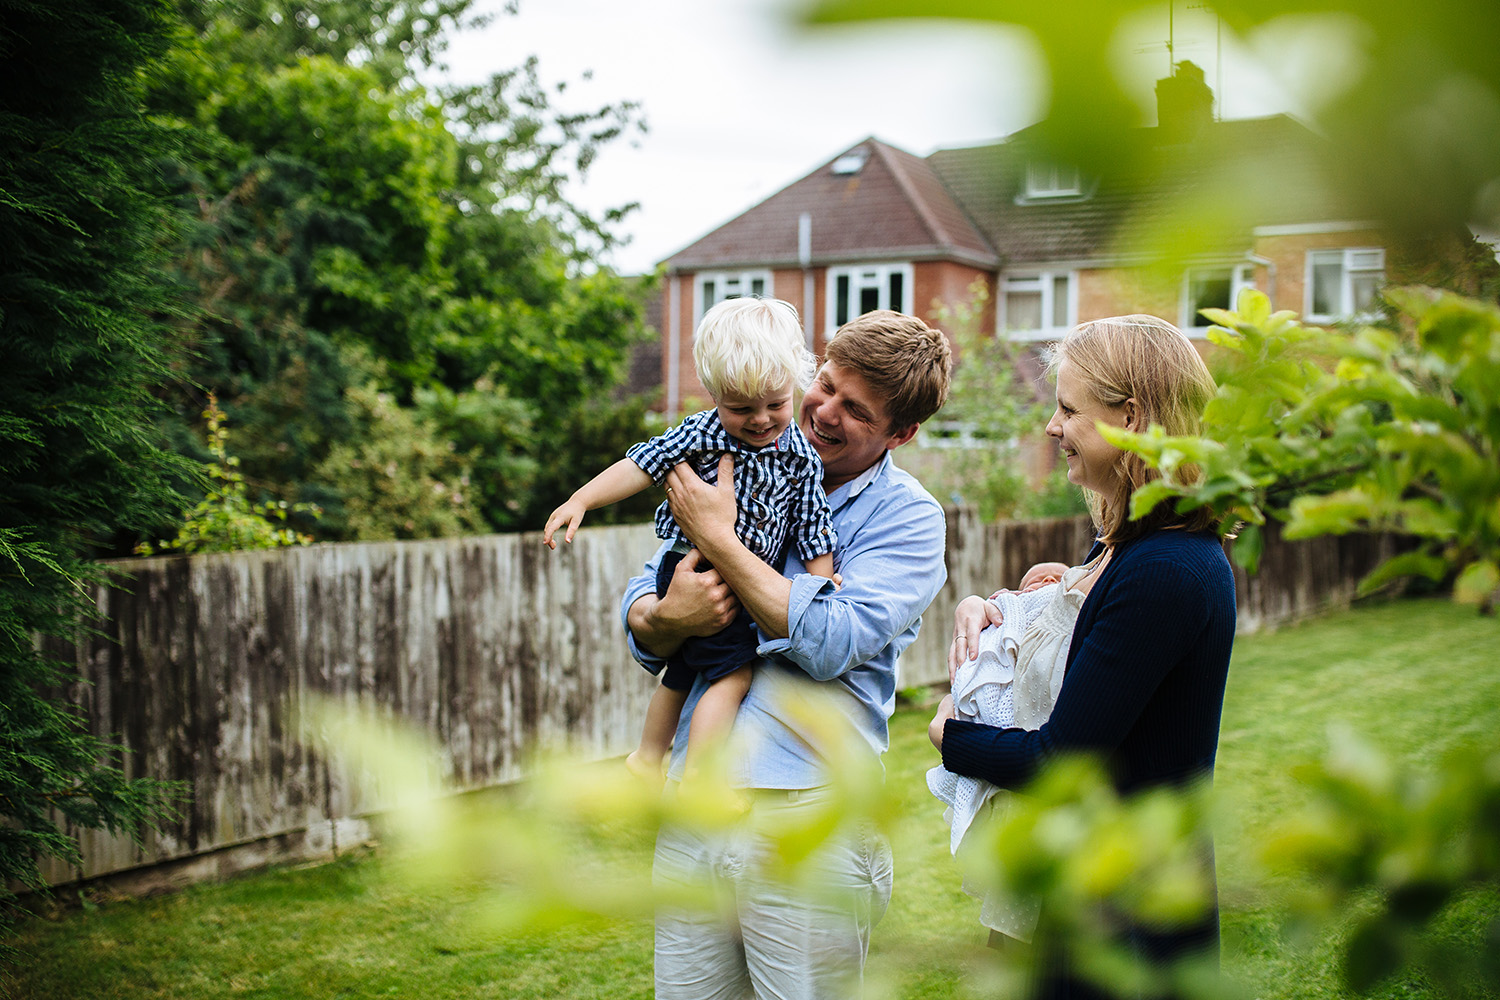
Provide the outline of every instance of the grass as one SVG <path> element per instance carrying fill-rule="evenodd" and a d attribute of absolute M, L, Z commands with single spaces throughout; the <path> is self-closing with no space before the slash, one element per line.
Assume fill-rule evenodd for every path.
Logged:
<path fill-rule="evenodd" d="M 12 996 L 52 1000 L 381 997 L 468 998 L 647 998 L 651 996 L 651 928 L 645 920 L 595 921 L 498 932 L 489 921 L 495 888 L 478 877 L 427 889 L 389 876 L 390 861 L 372 852 L 315 868 L 286 868 L 150 899 L 102 901 L 29 919 L 18 930 L 19 959 L 12 970 Z M 1261 1000 L 1346 997 L 1331 962 L 1336 936 L 1295 948 L 1284 936 L 1279 913 L 1254 875 L 1253 852 L 1278 819 L 1299 808 L 1303 796 L 1287 774 L 1292 764 L 1321 754 L 1330 723 L 1344 723 L 1402 759 L 1426 762 L 1465 742 L 1493 738 L 1500 715 L 1500 672 L 1493 669 L 1500 624 L 1440 600 L 1377 604 L 1237 642 L 1222 730 L 1217 786 L 1233 805 L 1218 837 L 1226 970 Z M 869 967 L 871 997 L 960 998 L 989 994 L 976 903 L 959 891 L 940 810 L 921 778 L 934 759 L 924 737 L 928 711 L 911 706 L 896 713 L 886 769 L 904 810 L 896 841 L 897 881 L 891 908 L 877 929 Z M 1474 946 L 1483 924 L 1500 914 L 1500 893 L 1482 890 L 1467 897 L 1444 916 L 1444 934 Z M 595 842 L 607 865 L 647 866 L 649 833 L 603 829 Z M 1437 997 L 1420 981 L 1402 981 L 1373 994 L 1382 1000 Z"/>

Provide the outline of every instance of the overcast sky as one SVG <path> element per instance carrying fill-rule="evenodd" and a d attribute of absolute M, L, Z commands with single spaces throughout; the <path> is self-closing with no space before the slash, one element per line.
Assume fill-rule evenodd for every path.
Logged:
<path fill-rule="evenodd" d="M 804 30 L 794 27 L 786 13 L 796 0 L 521 0 L 517 15 L 499 14 L 488 28 L 455 36 L 448 54 L 451 76 L 459 82 L 475 82 L 536 55 L 543 82 L 569 82 L 559 106 L 577 111 L 620 100 L 638 101 L 650 128 L 646 135 L 616 142 L 601 155 L 571 197 L 594 210 L 635 201 L 641 206 L 622 228 L 633 240 L 610 261 L 623 274 L 644 271 L 871 134 L 915 154 L 998 139 L 1041 118 L 1046 108 L 1042 65 L 1028 36 L 1019 31 L 958 22 L 901 22 Z M 1223 47 L 1223 117 L 1243 117 L 1286 111 L 1301 112 L 1278 77 L 1217 31 L 1213 16 L 1178 2 L 1174 22 L 1177 59 L 1190 58 L 1204 68 L 1211 87 L 1222 82 L 1215 55 Z M 1119 44 L 1121 65 L 1138 81 L 1143 104 L 1149 101 L 1153 80 L 1168 73 L 1166 3 L 1158 16 L 1145 16 Z M 1293 47 L 1274 43 L 1270 48 L 1285 62 Z M 480 0 L 498 12 L 501 0 Z"/>

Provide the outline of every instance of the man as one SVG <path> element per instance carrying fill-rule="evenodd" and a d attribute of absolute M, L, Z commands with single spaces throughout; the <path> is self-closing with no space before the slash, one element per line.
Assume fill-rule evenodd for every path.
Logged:
<path fill-rule="evenodd" d="M 715 485 L 706 484 L 687 465 L 679 465 L 666 480 L 673 516 L 694 544 L 661 597 L 655 595 L 655 559 L 628 586 L 621 607 L 634 656 L 654 669 L 688 636 L 710 634 L 727 624 L 741 603 L 756 621 L 762 638 L 753 682 L 736 718 L 734 736 L 747 749 L 735 763 L 730 783 L 744 790 L 748 813 L 733 836 L 663 824 L 656 847 L 655 880 L 665 890 L 708 886 L 727 906 L 700 910 L 674 902 L 659 906 L 656 927 L 656 996 L 661 1000 L 845 997 L 858 993 L 871 930 L 886 910 L 892 888 L 889 846 L 872 829 L 847 829 L 825 842 L 810 861 L 817 880 L 791 886 L 776 874 L 770 833 L 828 806 L 831 762 L 819 748 L 827 735 L 801 699 L 785 696 L 799 681 L 830 697 L 815 700 L 856 738 L 856 753 L 875 768 L 888 745 L 887 722 L 894 708 L 896 658 L 917 636 L 921 616 L 946 582 L 942 508 L 915 479 L 892 464 L 888 452 L 908 442 L 946 399 L 952 358 L 944 336 L 911 316 L 877 310 L 845 325 L 828 344 L 827 359 L 800 405 L 799 425 L 819 454 L 838 541 L 834 564 L 843 586 L 806 572 L 794 552 L 781 574 L 750 552 L 734 533 L 736 510 L 727 455 Z M 690 718 L 704 687 L 700 678 L 682 711 L 669 775 L 680 780 Z"/>

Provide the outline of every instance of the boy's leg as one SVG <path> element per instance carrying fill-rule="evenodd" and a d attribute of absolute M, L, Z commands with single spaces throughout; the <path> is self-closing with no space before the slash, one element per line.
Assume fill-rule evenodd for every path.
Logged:
<path fill-rule="evenodd" d="M 685 764 L 684 781 L 693 781 L 700 766 L 715 750 L 721 748 L 733 724 L 740 705 L 749 689 L 752 676 L 752 667 L 746 664 L 710 684 L 698 701 L 691 718 Z"/>
<path fill-rule="evenodd" d="M 627 756 L 626 764 L 633 774 L 659 785 L 663 781 L 662 760 L 670 749 L 687 695 L 687 689 L 678 690 L 660 683 L 650 700 L 638 748 Z"/>

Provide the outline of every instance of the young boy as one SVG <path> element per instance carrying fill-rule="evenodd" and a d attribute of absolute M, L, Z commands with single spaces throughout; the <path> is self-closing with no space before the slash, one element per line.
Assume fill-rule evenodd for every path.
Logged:
<path fill-rule="evenodd" d="M 692 415 L 667 433 L 630 447 L 625 457 L 579 489 L 546 520 L 544 543 L 555 549 L 554 531 L 566 524 L 564 540 L 570 542 L 587 511 L 621 500 L 663 480 L 676 463 L 688 461 L 705 481 L 716 482 L 721 454 L 734 455 L 734 488 L 738 510 L 735 533 L 762 560 L 779 569 L 788 545 L 795 545 L 809 572 L 832 578 L 835 535 L 824 489 L 821 460 L 794 420 L 793 389 L 807 389 L 813 373 L 813 358 L 804 346 L 796 309 L 781 300 L 742 298 L 722 301 L 706 313 L 693 337 L 694 368 L 716 407 Z M 663 671 L 661 684 L 652 698 L 639 746 L 626 760 L 635 774 L 658 783 L 683 704 L 697 672 L 713 683 L 695 709 L 689 731 L 685 779 L 695 776 L 704 752 L 728 732 L 749 685 L 759 639 L 752 619 L 743 607 L 733 623 L 713 636 L 688 638 Z M 667 501 L 656 512 L 657 535 L 676 543 L 657 573 L 657 595 L 664 596 L 677 566 L 691 545 L 674 521 Z"/>

